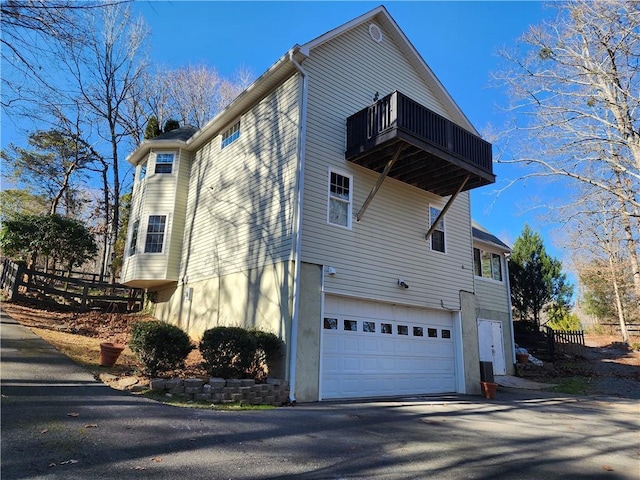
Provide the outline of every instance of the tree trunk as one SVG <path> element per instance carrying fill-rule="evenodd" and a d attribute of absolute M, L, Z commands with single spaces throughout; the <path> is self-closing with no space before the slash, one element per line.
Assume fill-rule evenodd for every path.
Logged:
<path fill-rule="evenodd" d="M 619 291 L 617 277 L 613 261 L 610 255 L 609 258 L 609 263 L 612 280 L 613 284 L 616 307 L 618 314 L 618 318 L 623 342 L 628 343 L 628 336 L 622 303 Z"/>

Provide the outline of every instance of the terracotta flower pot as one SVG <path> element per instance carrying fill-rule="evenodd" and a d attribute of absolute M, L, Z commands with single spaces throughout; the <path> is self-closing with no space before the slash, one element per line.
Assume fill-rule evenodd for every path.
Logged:
<path fill-rule="evenodd" d="M 483 396 L 487 399 L 494 399 L 495 397 L 496 392 L 497 388 L 497 383 L 489 382 L 480 382 Z"/>
<path fill-rule="evenodd" d="M 523 364 L 527 364 L 529 360 L 529 355 L 527 354 L 516 354 L 516 357 L 517 363 Z"/>
<path fill-rule="evenodd" d="M 116 344 L 109 342 L 104 342 L 100 344 L 100 365 L 110 367 L 114 366 L 120 354 L 124 350 L 125 346 L 120 344 Z"/>

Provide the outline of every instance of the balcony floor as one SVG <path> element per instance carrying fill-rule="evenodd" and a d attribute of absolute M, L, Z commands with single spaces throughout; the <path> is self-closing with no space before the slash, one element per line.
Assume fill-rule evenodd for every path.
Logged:
<path fill-rule="evenodd" d="M 347 160 L 376 172 L 381 173 L 389 160 L 391 160 L 399 147 L 404 148 L 387 176 L 443 197 L 451 195 L 457 191 L 466 176 L 470 177 L 463 190 L 469 190 L 490 184 L 495 182 L 495 175 L 417 138 L 409 132 L 398 129 L 391 129 L 371 140 L 354 151 L 346 152 Z"/>

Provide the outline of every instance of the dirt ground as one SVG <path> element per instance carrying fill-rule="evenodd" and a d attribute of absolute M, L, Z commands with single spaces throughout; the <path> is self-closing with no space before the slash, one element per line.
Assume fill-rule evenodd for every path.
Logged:
<path fill-rule="evenodd" d="M 585 334 L 586 349 L 583 357 L 568 357 L 556 362 L 554 369 L 548 372 L 543 380 L 554 383 L 563 378 L 579 377 L 584 380 L 586 393 L 640 398 L 640 352 L 633 351 L 616 336 L 606 335 L 591 335 Z M 149 315 L 137 314 L 106 314 L 94 312 L 80 314 L 76 313 L 34 309 L 23 305 L 4 302 L 1 307 L 18 322 L 30 328 L 62 332 L 100 341 L 127 344 L 129 339 L 131 325 L 136 321 L 153 319 Z M 202 358 L 197 348 L 188 356 L 185 369 L 169 373 L 173 375 L 199 377 L 205 373 L 201 366 Z M 629 344 L 640 343 L 640 337 L 633 337 Z"/>

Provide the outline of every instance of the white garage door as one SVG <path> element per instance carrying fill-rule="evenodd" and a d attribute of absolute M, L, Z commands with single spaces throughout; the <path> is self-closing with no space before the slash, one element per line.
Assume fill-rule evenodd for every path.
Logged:
<path fill-rule="evenodd" d="M 323 320 L 321 394 L 322 399 L 404 395 L 411 394 L 446 393 L 456 391 L 455 344 L 452 315 L 447 312 L 419 309 L 327 296 L 325 300 L 325 314 Z"/>

